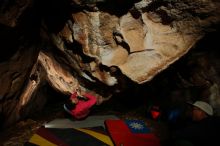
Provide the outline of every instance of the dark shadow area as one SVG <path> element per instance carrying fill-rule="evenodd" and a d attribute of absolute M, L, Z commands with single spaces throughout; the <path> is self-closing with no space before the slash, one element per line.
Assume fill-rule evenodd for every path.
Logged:
<path fill-rule="evenodd" d="M 97 6 L 101 12 L 102 11 L 103 11 L 108 13 L 112 15 L 115 15 L 119 17 L 125 14 L 132 8 L 134 3 L 139 1 L 141 0 L 106 0 L 106 1 L 98 3 L 97 2 Z"/>
<path fill-rule="evenodd" d="M 44 23 L 47 27 L 48 31 L 54 33 L 58 33 L 64 26 L 68 19 L 70 19 L 71 13 L 71 1 L 69 0 L 40 0 L 36 2 L 36 6 L 39 11 L 39 14 L 42 18 Z"/>
<path fill-rule="evenodd" d="M 43 106 L 38 108 L 38 110 L 36 106 L 36 112 L 32 114 L 28 114 L 30 115 L 24 119 L 28 119 L 39 120 L 45 121 L 46 120 L 50 120 L 54 118 L 56 118 L 57 115 L 62 116 L 63 112 L 64 112 L 63 107 L 63 103 L 70 97 L 68 96 L 63 94 L 59 92 L 58 92 L 51 87 L 50 88 L 49 84 L 45 84 L 40 90 L 38 95 L 36 96 L 40 96 L 42 97 L 37 97 L 36 101 L 31 101 L 34 102 L 38 102 L 40 101 L 37 99 L 41 98 L 42 99 L 41 103 L 42 101 Z"/>
<path fill-rule="evenodd" d="M 213 28 L 211 30 L 207 29 L 204 30 L 206 34 L 203 38 L 196 43 L 195 47 L 191 50 L 193 52 L 191 53 L 196 52 L 207 52 L 207 56 L 208 55 L 212 52 L 217 52 L 214 54 L 219 55 L 220 55 L 220 48 L 219 50 L 220 46 L 218 44 L 220 40 L 220 25 L 218 24 L 219 25 L 214 25 L 209 28 Z"/>
<path fill-rule="evenodd" d="M 16 30 L 7 26 L 5 26 L 1 24 L 0 25 L 0 42 L 1 46 L 0 61 L 1 62 L 8 60 L 9 58 L 13 56 L 18 49 L 19 47 L 18 34 L 14 31 Z M 12 42 L 14 43 L 11 43 Z"/>
<path fill-rule="evenodd" d="M 19 49 L 23 47 L 26 48 L 34 45 L 39 46 L 40 42 L 40 29 L 41 21 L 38 12 L 37 13 L 36 7 L 32 7 L 28 9 L 27 9 L 17 21 L 17 25 L 14 27 L 10 27 L 0 24 L 0 42 L 1 46 L 0 61 L 1 62 L 5 61 L 11 58 Z"/>

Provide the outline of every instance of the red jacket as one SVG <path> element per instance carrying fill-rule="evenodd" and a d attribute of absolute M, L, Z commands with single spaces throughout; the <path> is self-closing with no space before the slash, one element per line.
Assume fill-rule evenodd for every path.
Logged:
<path fill-rule="evenodd" d="M 86 101 L 82 100 L 78 100 L 78 102 L 75 107 L 75 108 L 70 111 L 73 116 L 77 119 L 81 119 L 85 117 L 89 114 L 91 107 L 95 105 L 97 101 L 96 97 L 88 93 L 85 93 L 83 96 L 89 99 Z M 77 92 L 74 92 L 71 96 L 70 98 L 73 99 L 77 98 Z"/>

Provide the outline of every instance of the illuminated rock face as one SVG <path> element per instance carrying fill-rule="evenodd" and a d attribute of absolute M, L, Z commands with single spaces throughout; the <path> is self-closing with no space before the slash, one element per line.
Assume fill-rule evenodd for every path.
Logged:
<path fill-rule="evenodd" d="M 1 39 L 0 43 L 6 45 L 5 50 L 9 50 L 7 54 L 2 51 L 0 66 L 0 82 L 1 86 L 0 93 L 0 104 L 1 108 L 0 112 L 8 121 L 13 122 L 30 113 L 36 105 L 42 107 L 45 100 L 38 92 L 48 83 L 52 88 L 65 95 L 70 95 L 76 88 L 80 87 L 97 95 L 99 104 L 108 99 L 116 92 L 121 92 L 126 88 L 128 81 L 141 84 L 149 81 L 159 73 L 167 68 L 190 50 L 195 44 L 199 40 L 211 29 L 213 24 L 218 24 L 219 20 L 219 2 L 210 0 L 182 1 L 169 1 L 135 0 L 131 1 L 121 0 L 87 0 L 83 1 L 79 0 L 67 1 L 22 0 L 16 1 L 10 0 L 1 2 L 0 11 L 0 23 Z M 8 46 L 7 42 L 13 43 Z M 42 41 L 37 42 L 36 38 Z"/>
<path fill-rule="evenodd" d="M 197 41 L 203 37 L 205 29 L 214 21 L 218 21 L 217 13 L 205 18 L 195 17 L 185 9 L 190 9 L 196 13 L 204 15 L 210 13 L 218 8 L 208 1 L 198 1 L 199 4 L 188 2 L 188 5 L 181 2 L 177 2 L 174 4 L 169 3 L 166 6 L 157 2 L 147 1 L 140 1 L 135 3 L 128 12 L 119 17 L 110 13 L 99 11 L 92 12 L 90 11 L 73 13 L 72 16 L 58 35 L 53 35 L 54 42 L 59 49 L 63 51 L 67 50 L 68 48 L 67 44 L 74 44 L 74 40 L 80 43 L 83 54 L 94 59 L 86 64 L 87 68 L 86 71 L 90 72 L 91 76 L 108 85 L 111 86 L 117 83 L 117 78 L 111 76 L 109 72 L 104 71 L 100 71 L 100 64 L 109 67 L 115 66 L 119 68 L 122 73 L 136 83 L 141 84 L 150 80 L 157 74 L 168 67 L 172 63 L 188 52 Z M 157 8 L 151 8 L 153 4 L 158 4 Z M 202 8 L 198 7 L 203 4 Z M 73 47 L 70 49 L 77 49 Z M 198 9 L 191 8 L 193 7 Z"/>

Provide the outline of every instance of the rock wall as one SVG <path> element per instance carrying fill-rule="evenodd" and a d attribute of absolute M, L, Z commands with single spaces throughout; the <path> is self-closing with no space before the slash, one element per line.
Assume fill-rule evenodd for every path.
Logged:
<path fill-rule="evenodd" d="M 159 0 L 133 0 L 129 1 L 123 0 L 47 0 L 20 0 L 16 1 L 11 0 L 0 2 L 0 26 L 1 38 L 0 43 L 3 49 L 1 51 L 0 74 L 0 114 L 3 120 L 3 125 L 8 125 L 22 118 L 36 110 L 30 107 L 39 106 L 38 110 L 44 106 L 46 96 L 40 96 L 39 92 L 47 83 L 56 90 L 61 93 L 68 96 L 78 87 L 97 95 L 99 104 L 108 99 L 116 93 L 122 92 L 128 88 L 130 84 L 143 84 L 152 80 L 156 75 L 164 70 L 183 56 L 202 38 L 208 33 L 214 31 L 215 26 L 219 24 L 219 2 L 208 0 L 185 1 Z"/>

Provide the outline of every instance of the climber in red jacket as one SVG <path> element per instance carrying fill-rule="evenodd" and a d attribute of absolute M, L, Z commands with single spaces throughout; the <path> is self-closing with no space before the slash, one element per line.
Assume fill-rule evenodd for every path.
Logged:
<path fill-rule="evenodd" d="M 83 93 L 82 95 L 82 92 L 80 88 L 77 88 L 75 92 L 73 93 L 69 99 L 64 105 L 64 110 L 71 114 L 74 118 L 78 119 L 82 119 L 86 117 L 90 112 L 91 108 L 95 105 L 97 101 L 96 97 L 88 93 Z"/>

